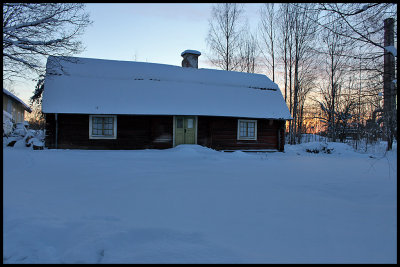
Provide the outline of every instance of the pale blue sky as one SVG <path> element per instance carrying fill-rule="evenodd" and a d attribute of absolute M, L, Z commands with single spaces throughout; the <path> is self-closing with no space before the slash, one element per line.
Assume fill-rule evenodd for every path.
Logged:
<path fill-rule="evenodd" d="M 206 3 L 186 4 L 138 4 L 94 4 L 90 3 L 85 6 L 93 23 L 88 27 L 81 39 L 87 50 L 75 56 L 83 57 L 118 60 L 129 60 L 176 65 L 180 66 L 182 61 L 181 52 L 187 49 L 198 50 L 203 54 L 199 58 L 199 68 L 215 68 L 207 63 L 207 47 L 205 39 L 208 32 L 212 4 Z M 10 86 L 22 100 L 27 103 L 34 89 L 35 83 L 27 79 L 24 81 L 16 82 Z M 258 10 L 261 4 L 244 4 L 245 14 L 248 19 L 253 31 L 258 24 Z"/>

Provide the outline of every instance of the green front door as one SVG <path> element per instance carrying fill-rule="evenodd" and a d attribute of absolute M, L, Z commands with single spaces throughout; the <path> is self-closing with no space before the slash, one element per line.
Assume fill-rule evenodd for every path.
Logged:
<path fill-rule="evenodd" d="M 185 144 L 195 144 L 196 142 L 196 117 L 192 116 L 175 116 L 175 147 L 176 145 Z"/>

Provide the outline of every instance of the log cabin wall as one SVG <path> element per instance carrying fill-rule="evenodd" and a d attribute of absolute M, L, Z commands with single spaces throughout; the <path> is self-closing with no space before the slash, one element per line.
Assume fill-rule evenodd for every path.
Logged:
<path fill-rule="evenodd" d="M 146 116 L 124 115 L 117 115 L 117 139 L 89 139 L 89 115 L 85 114 L 58 114 L 58 148 L 61 149 L 152 149 L 150 148 L 159 149 L 168 148 L 172 147 L 173 120 L 173 116 Z M 46 147 L 51 148 L 55 148 L 55 123 L 54 114 L 46 114 Z"/>
<path fill-rule="evenodd" d="M 45 146 L 48 148 L 55 148 L 55 114 L 44 114 L 45 122 Z"/>
<path fill-rule="evenodd" d="M 284 125 L 285 121 L 281 120 L 255 119 L 257 120 L 257 140 L 238 140 L 237 137 L 238 118 L 226 117 L 200 116 L 198 118 L 198 144 L 218 150 L 237 150 L 276 149 L 283 152 L 284 146 Z M 243 119 L 256 120 L 252 118 L 239 118 Z"/>
<path fill-rule="evenodd" d="M 131 115 L 117 115 L 117 139 L 89 139 L 89 115 L 85 114 L 58 114 L 58 148 L 63 149 L 163 149 L 173 147 L 173 116 Z M 238 118 L 209 116 L 198 116 L 198 121 L 197 144 L 219 150 L 232 150 L 271 149 L 284 150 L 284 130 L 285 120 L 279 120 L 257 119 L 257 140 L 237 140 L 237 136 Z M 49 148 L 55 148 L 55 114 L 45 114 L 46 118 L 46 132 L 45 145 Z M 240 118 L 243 119 L 253 119 L 251 118 Z"/>

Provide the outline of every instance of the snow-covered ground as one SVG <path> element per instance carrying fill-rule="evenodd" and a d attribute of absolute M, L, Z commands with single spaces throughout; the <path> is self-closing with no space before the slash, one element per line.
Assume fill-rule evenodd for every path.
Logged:
<path fill-rule="evenodd" d="M 394 151 L 385 154 L 380 150 L 375 150 L 374 154 L 354 152 L 347 144 L 327 143 L 332 153 L 306 153 L 306 149 L 321 147 L 321 143 L 314 142 L 295 146 L 285 145 L 285 153 L 261 153 L 253 154 L 241 152 L 225 153 L 193 145 L 184 145 L 168 150 L 110 151 L 62 150 L 34 150 L 17 145 L 12 148 L 3 146 L 3 263 L 397 263 L 396 245 L 397 223 L 396 217 L 397 173 L 397 144 Z"/>

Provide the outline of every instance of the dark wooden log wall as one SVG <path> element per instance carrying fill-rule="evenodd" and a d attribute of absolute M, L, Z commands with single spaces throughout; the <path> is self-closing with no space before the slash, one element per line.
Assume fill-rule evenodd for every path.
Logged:
<path fill-rule="evenodd" d="M 89 115 L 85 114 L 58 114 L 58 148 L 63 149 L 158 149 L 172 148 L 173 144 L 173 116 L 161 116 L 117 115 L 117 139 L 89 139 Z M 198 116 L 198 127 L 197 144 L 219 150 L 232 150 L 271 149 L 284 150 L 284 129 L 285 121 L 281 120 L 277 120 L 257 119 L 257 140 L 237 140 L 237 130 L 238 118 L 207 116 Z M 55 114 L 45 114 L 46 118 L 46 134 L 45 145 L 49 148 L 55 148 Z"/>
<path fill-rule="evenodd" d="M 198 144 L 219 150 L 242 150 L 275 149 L 283 152 L 284 146 L 284 127 L 285 121 L 279 120 L 257 119 L 257 140 L 237 140 L 237 136 L 238 118 L 224 117 L 199 116 L 198 121 Z M 253 119 L 251 118 L 241 118 L 244 119 Z"/>
<path fill-rule="evenodd" d="M 85 114 L 58 114 L 58 148 L 63 149 L 148 149 L 152 148 L 157 149 L 172 148 L 173 116 L 143 116 L 117 115 L 117 139 L 89 139 L 89 115 Z M 55 125 L 54 114 L 46 114 L 46 147 L 55 148 Z"/>
<path fill-rule="evenodd" d="M 44 114 L 45 118 L 45 146 L 49 148 L 55 148 L 55 114 Z"/>

